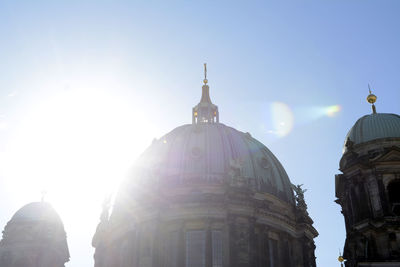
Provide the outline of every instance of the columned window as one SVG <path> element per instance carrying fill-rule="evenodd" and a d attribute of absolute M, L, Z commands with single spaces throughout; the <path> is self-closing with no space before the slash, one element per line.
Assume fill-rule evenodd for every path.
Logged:
<path fill-rule="evenodd" d="M 186 261 L 185 267 L 206 267 L 206 265 L 211 264 L 212 267 L 223 267 L 223 235 L 221 230 L 192 230 L 186 232 L 186 253 L 185 257 Z"/>
<path fill-rule="evenodd" d="M 206 237 L 205 232 L 204 230 L 197 230 L 193 231 L 190 231 L 186 232 L 186 267 L 205 267 L 205 235 Z"/>

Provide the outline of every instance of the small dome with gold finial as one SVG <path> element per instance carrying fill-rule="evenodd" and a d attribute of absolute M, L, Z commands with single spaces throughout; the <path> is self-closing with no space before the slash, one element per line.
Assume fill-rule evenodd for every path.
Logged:
<path fill-rule="evenodd" d="M 371 141 L 381 139 L 400 139 L 400 116 L 396 114 L 386 113 L 377 113 L 376 108 L 374 104 L 377 100 L 377 96 L 372 93 L 369 87 L 369 94 L 367 98 L 368 103 L 372 104 L 372 114 L 366 115 L 357 120 L 357 121 L 350 130 L 347 135 L 345 141 L 344 150 L 343 148 L 344 153 L 347 151 L 349 146 L 362 144 Z"/>

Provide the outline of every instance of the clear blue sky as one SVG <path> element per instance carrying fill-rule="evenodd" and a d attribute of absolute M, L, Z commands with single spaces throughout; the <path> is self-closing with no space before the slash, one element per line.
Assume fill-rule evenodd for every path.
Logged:
<path fill-rule="evenodd" d="M 151 142 L 179 125 L 191 122 L 191 109 L 200 99 L 204 61 L 208 63 L 208 75 L 212 100 L 219 106 L 221 122 L 251 134 L 270 148 L 282 163 L 294 184 L 304 184 L 309 212 L 320 235 L 315 241 L 318 267 L 338 266 L 337 257 L 344 244 L 345 234 L 343 219 L 338 205 L 334 203 L 334 175 L 338 173 L 338 165 L 346 133 L 358 118 L 372 111 L 366 101 L 369 83 L 378 97 L 377 112 L 400 113 L 400 22 L 398 1 L 311 1 L 21 1 L 0 1 L 0 228 L 4 227 L 15 211 L 26 203 L 39 200 L 41 190 L 48 190 L 47 199 L 56 207 L 65 223 L 71 254 L 70 267 L 92 266 L 91 238 L 97 225 L 102 197 L 116 186 L 134 160 Z M 294 125 L 286 135 L 276 135 L 275 121 L 289 124 L 288 116 L 293 118 Z M 325 107 L 340 105 L 341 109 L 335 116 L 324 116 Z M 279 101 L 289 108 L 272 110 Z"/>

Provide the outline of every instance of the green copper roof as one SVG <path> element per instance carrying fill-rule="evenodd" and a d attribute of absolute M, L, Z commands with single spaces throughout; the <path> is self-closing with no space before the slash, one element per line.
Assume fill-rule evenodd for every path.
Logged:
<path fill-rule="evenodd" d="M 352 141 L 355 144 L 359 144 L 370 141 L 378 139 L 387 138 L 400 138 L 400 116 L 396 114 L 380 113 L 373 113 L 375 114 L 366 115 L 360 118 L 349 131 L 346 137 L 345 142 L 348 140 Z"/>
<path fill-rule="evenodd" d="M 147 173 L 156 171 L 158 178 L 167 181 L 172 178 L 183 182 L 208 181 L 212 183 L 224 183 L 235 175 L 239 175 L 245 179 L 248 185 L 256 191 L 270 193 L 287 202 L 293 203 L 293 194 L 290 181 L 282 165 L 269 149 L 255 139 L 248 133 L 244 133 L 220 123 L 200 123 L 180 126 L 153 143 L 138 160 L 137 167 L 142 170 L 137 175 L 144 180 Z"/>

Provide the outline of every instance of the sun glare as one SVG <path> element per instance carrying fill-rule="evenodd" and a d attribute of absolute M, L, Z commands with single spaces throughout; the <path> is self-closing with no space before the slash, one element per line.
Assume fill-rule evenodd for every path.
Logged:
<path fill-rule="evenodd" d="M 80 89 L 82 90 L 66 90 L 37 102 L 30 110 L 29 114 L 21 124 L 18 131 L 6 148 L 4 175 L 7 179 L 9 188 L 24 195 L 30 195 L 34 197 L 31 201 L 40 200 L 40 192 L 47 191 L 46 199 L 56 207 L 65 218 L 73 218 L 87 212 L 86 208 L 98 210 L 104 197 L 113 193 L 136 156 L 150 143 L 151 137 L 157 131 L 127 101 L 104 90 Z"/>

